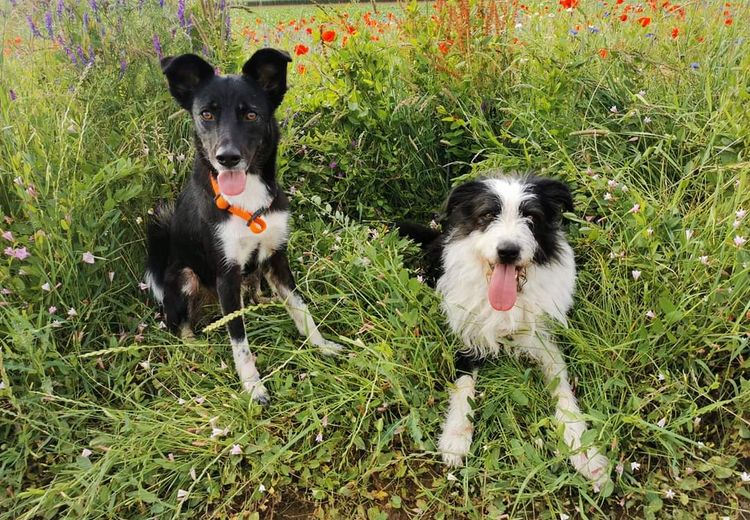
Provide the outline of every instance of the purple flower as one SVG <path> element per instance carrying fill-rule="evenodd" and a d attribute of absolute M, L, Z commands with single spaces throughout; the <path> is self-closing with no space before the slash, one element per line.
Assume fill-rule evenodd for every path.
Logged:
<path fill-rule="evenodd" d="M 90 0 L 90 5 L 92 9 L 92 10 L 96 15 L 98 12 L 98 6 L 96 2 L 96 0 Z"/>
<path fill-rule="evenodd" d="M 161 60 L 163 56 L 160 40 L 158 35 L 154 34 L 153 39 L 153 47 L 156 53 L 159 60 Z"/>
<path fill-rule="evenodd" d="M 331 169 L 335 169 L 338 165 L 336 161 L 331 161 L 333 162 L 330 162 L 329 166 Z"/>
<path fill-rule="evenodd" d="M 95 47 L 91 46 L 89 48 L 89 59 L 88 63 L 91 65 L 95 64 L 94 63 L 95 55 L 94 48 Z"/>
<path fill-rule="evenodd" d="M 120 77 L 121 79 L 124 75 L 128 64 L 126 59 L 124 58 L 126 57 L 121 57 L 119 61 L 120 65 Z"/>
<path fill-rule="evenodd" d="M 73 65 L 77 65 L 78 62 L 75 54 L 69 47 L 65 46 L 64 45 L 64 49 L 66 53 L 71 61 Z"/>
<path fill-rule="evenodd" d="M 177 16 L 181 27 L 185 28 L 187 24 L 185 17 L 185 0 L 178 0 L 178 3 Z"/>
<path fill-rule="evenodd" d="M 164 6 L 164 0 L 159 0 L 159 5 L 162 9 Z"/>
<path fill-rule="evenodd" d="M 591 33 L 594 34 L 599 33 L 600 31 L 597 27 L 593 26 L 589 26 L 588 28 Z"/>
<path fill-rule="evenodd" d="M 28 16 L 26 18 L 30 29 L 33 36 L 37 37 L 41 37 L 42 35 L 41 34 L 35 25 L 30 15 L 26 15 Z"/>
<path fill-rule="evenodd" d="M 655 38 L 655 34 L 653 33 L 647 33 L 645 36 L 646 38 L 653 39 Z"/>
<path fill-rule="evenodd" d="M 4 239 L 12 242 L 14 239 L 14 237 L 12 231 L 8 230 L 7 230 L 2 233 L 2 238 L 4 238 Z"/>
<path fill-rule="evenodd" d="M 17 98 L 16 92 L 12 89 L 10 89 L 9 92 L 10 99 L 11 101 L 15 101 Z"/>
<path fill-rule="evenodd" d="M 79 44 L 76 49 L 76 54 L 80 63 L 83 65 L 87 62 L 87 60 L 82 48 Z"/>
<path fill-rule="evenodd" d="M 83 16 L 83 27 L 85 32 L 88 32 L 89 28 L 89 17 L 87 11 Z"/>
<path fill-rule="evenodd" d="M 52 16 L 50 12 L 46 12 L 45 15 L 45 26 L 48 33 L 50 39 L 54 39 Z"/>
<path fill-rule="evenodd" d="M 57 6 L 56 13 L 59 19 L 61 16 L 65 6 L 64 0 L 58 0 Z"/>
<path fill-rule="evenodd" d="M 690 68 L 695 71 L 699 69 L 699 64 L 696 62 L 694 62 L 690 64 Z"/>
<path fill-rule="evenodd" d="M 570 35 L 572 36 L 576 36 L 578 33 L 578 31 L 574 29 L 570 29 L 569 32 Z"/>
<path fill-rule="evenodd" d="M 231 18 L 228 12 L 225 15 L 225 24 L 226 32 L 225 36 L 227 40 L 231 40 Z"/>

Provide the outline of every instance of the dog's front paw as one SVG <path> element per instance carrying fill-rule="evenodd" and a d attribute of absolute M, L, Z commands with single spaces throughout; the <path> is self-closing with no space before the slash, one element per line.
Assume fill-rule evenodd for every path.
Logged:
<path fill-rule="evenodd" d="M 455 467 L 463 465 L 464 459 L 469 452 L 472 440 L 472 433 L 469 428 L 465 428 L 464 431 L 444 431 L 439 440 L 438 448 L 441 453 L 443 462 L 448 466 Z"/>
<path fill-rule="evenodd" d="M 270 401 L 270 396 L 267 390 L 261 381 L 256 379 L 257 380 L 246 380 L 242 382 L 244 390 L 251 395 L 252 399 L 262 405 L 267 405 Z"/>
<path fill-rule="evenodd" d="M 586 453 L 579 453 L 570 457 L 571 463 L 578 472 L 593 482 L 595 486 L 600 487 L 607 483 L 610 479 L 609 473 L 610 471 L 610 463 L 606 456 L 602 455 L 597 448 L 589 448 Z"/>
<path fill-rule="evenodd" d="M 333 356 L 341 354 L 345 349 L 345 347 L 337 343 L 327 340 L 323 339 L 322 341 L 317 343 L 316 345 L 321 353 L 322 354 L 328 356 Z"/>

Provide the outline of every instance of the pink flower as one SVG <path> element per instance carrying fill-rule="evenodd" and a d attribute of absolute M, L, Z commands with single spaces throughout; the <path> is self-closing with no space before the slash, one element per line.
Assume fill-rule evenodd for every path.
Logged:
<path fill-rule="evenodd" d="M 3 238 L 9 241 L 13 241 L 14 239 L 13 233 L 9 230 L 3 232 L 2 235 Z"/>
<path fill-rule="evenodd" d="M 18 248 L 15 249 L 10 247 L 6 247 L 4 251 L 6 255 L 19 260 L 23 260 L 31 256 L 26 247 Z"/>
<path fill-rule="evenodd" d="M 734 244 L 738 247 L 744 246 L 743 245 L 747 242 L 746 238 L 742 236 L 736 235 L 733 240 Z"/>
<path fill-rule="evenodd" d="M 634 206 L 627 212 L 630 213 L 636 213 L 640 212 L 641 208 L 640 204 L 634 204 Z"/>
<path fill-rule="evenodd" d="M 233 445 L 230 451 L 230 454 L 235 456 L 242 455 L 243 451 L 241 446 L 238 444 L 233 444 Z"/>
<path fill-rule="evenodd" d="M 323 436 L 322 432 L 320 432 L 316 435 L 315 440 L 317 443 L 321 443 L 323 440 Z"/>
<path fill-rule="evenodd" d="M 624 471 L 624 467 L 622 463 L 618 463 L 615 468 L 615 472 L 616 472 L 618 476 L 622 476 L 622 475 Z"/>
<path fill-rule="evenodd" d="M 745 218 L 747 211 L 741 208 L 735 212 L 736 218 L 740 220 Z"/>
<path fill-rule="evenodd" d="M 93 254 L 89 251 L 86 251 L 82 256 L 82 260 L 84 263 L 93 264 L 95 263 L 95 258 Z"/>
<path fill-rule="evenodd" d="M 56 306 L 50 306 L 48 310 L 49 313 L 51 314 L 55 314 L 57 311 L 58 310 Z"/>
<path fill-rule="evenodd" d="M 648 310 L 647 312 L 646 310 L 645 316 L 650 319 L 654 319 L 656 315 L 655 314 L 653 310 Z"/>

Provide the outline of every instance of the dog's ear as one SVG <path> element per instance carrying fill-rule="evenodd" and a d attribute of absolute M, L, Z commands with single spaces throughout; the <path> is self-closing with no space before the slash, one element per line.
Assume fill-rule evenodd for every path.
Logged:
<path fill-rule="evenodd" d="M 279 106 L 287 89 L 287 66 L 292 60 L 288 53 L 275 49 L 267 48 L 256 51 L 251 58 L 245 63 L 242 69 L 243 74 L 251 78 L 259 84 L 261 88 L 267 92 L 272 103 L 274 109 Z"/>
<path fill-rule="evenodd" d="M 450 193 L 444 207 L 445 216 L 449 219 L 458 212 L 465 211 L 461 208 L 471 208 L 471 203 L 477 199 L 483 192 L 483 185 L 482 181 L 474 180 L 462 184 L 454 188 Z"/>
<path fill-rule="evenodd" d="M 532 191 L 536 194 L 543 207 L 547 219 L 551 221 L 558 221 L 561 217 L 562 212 L 572 212 L 574 208 L 572 195 L 568 185 L 555 179 L 537 178 L 531 180 Z"/>
<path fill-rule="evenodd" d="M 170 91 L 173 96 L 183 108 L 190 111 L 192 107 L 192 101 L 197 87 L 214 76 L 214 68 L 208 63 L 198 56 L 193 54 L 186 54 L 176 57 L 164 57 L 161 61 L 161 65 L 162 71 L 167 78 Z"/>

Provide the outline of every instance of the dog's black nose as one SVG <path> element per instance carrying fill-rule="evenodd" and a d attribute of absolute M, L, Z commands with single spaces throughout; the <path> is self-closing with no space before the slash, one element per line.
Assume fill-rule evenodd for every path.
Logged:
<path fill-rule="evenodd" d="M 498 247 L 497 252 L 500 263 L 511 264 L 517 261 L 520 255 L 520 247 L 511 244 L 507 244 Z"/>
<path fill-rule="evenodd" d="M 234 149 L 228 148 L 222 148 L 217 152 L 216 157 L 217 161 L 223 166 L 230 168 L 236 166 L 240 161 L 241 157 L 238 151 Z"/>

